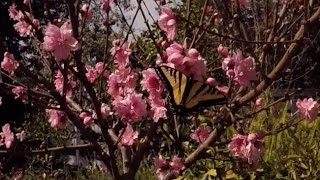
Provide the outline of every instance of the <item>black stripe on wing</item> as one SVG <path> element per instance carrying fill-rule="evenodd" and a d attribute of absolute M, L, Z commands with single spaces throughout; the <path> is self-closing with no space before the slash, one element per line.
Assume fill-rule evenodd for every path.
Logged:
<path fill-rule="evenodd" d="M 169 97 L 171 109 L 175 109 L 178 108 L 176 103 L 174 99 L 174 93 L 173 88 L 170 83 L 167 77 L 161 68 L 168 68 L 166 67 L 162 66 L 160 67 L 156 67 L 155 70 L 159 78 L 160 78 L 168 92 L 169 92 Z M 172 71 L 172 69 L 167 69 L 170 71 L 170 75 L 173 76 L 177 75 Z"/>

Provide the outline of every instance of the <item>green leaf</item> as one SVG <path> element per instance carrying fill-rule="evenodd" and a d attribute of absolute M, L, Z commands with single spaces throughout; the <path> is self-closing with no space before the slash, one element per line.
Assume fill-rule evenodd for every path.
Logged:
<path fill-rule="evenodd" d="M 238 177 L 232 170 L 228 170 L 230 171 L 227 171 L 226 178 L 227 179 L 238 179 Z"/>
<path fill-rule="evenodd" d="M 215 177 L 217 176 L 217 173 L 216 169 L 211 169 L 206 173 L 209 175 Z"/>

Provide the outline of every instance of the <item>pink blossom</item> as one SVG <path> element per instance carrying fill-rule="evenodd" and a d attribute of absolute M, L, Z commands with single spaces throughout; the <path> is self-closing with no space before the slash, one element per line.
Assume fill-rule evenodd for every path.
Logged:
<path fill-rule="evenodd" d="M 262 106 L 263 102 L 263 100 L 260 96 L 259 98 L 257 98 L 255 102 L 255 106 L 258 107 Z"/>
<path fill-rule="evenodd" d="M 193 59 L 201 60 L 202 59 L 199 52 L 197 52 L 199 51 L 194 48 L 192 48 L 188 50 L 187 55 L 189 57 Z"/>
<path fill-rule="evenodd" d="M 239 83 L 239 85 L 246 87 L 251 86 L 250 82 L 253 81 L 257 80 L 257 78 L 255 68 L 255 62 L 254 58 L 253 58 L 249 56 L 250 57 L 248 57 L 244 59 L 240 57 L 239 59 L 237 58 L 236 57 L 234 70 L 235 74 L 235 78 L 234 80 Z"/>
<path fill-rule="evenodd" d="M 133 129 L 131 125 L 128 123 L 126 128 L 125 129 L 123 133 L 121 131 L 120 134 L 122 133 L 121 139 L 120 141 L 122 145 L 126 145 L 129 146 L 133 145 L 134 141 L 139 138 L 138 137 L 139 133 Z"/>
<path fill-rule="evenodd" d="M 185 68 L 183 72 L 188 76 L 192 76 L 194 79 L 199 80 L 204 80 L 202 79 L 206 76 L 207 70 L 206 65 L 204 60 L 200 59 L 200 60 L 189 58 L 184 58 L 185 63 L 184 61 Z"/>
<path fill-rule="evenodd" d="M 229 149 L 232 155 L 236 157 L 244 163 L 247 163 L 250 167 L 255 168 L 257 168 L 258 164 L 258 162 L 261 158 L 261 156 L 263 152 L 263 140 L 264 136 L 263 133 L 252 133 L 247 136 L 245 135 L 240 135 L 238 134 L 234 136 L 228 146 Z"/>
<path fill-rule="evenodd" d="M 4 58 L 2 62 L 1 63 L 1 68 L 6 71 L 11 75 L 13 75 L 15 70 L 18 68 L 19 64 L 15 59 L 13 55 L 8 52 L 5 52 L 4 54 Z"/>
<path fill-rule="evenodd" d="M 206 80 L 206 84 L 210 86 L 213 86 L 214 85 L 216 81 L 215 78 L 210 77 Z"/>
<path fill-rule="evenodd" d="M 101 9 L 105 11 L 109 11 L 110 4 L 115 0 L 102 0 L 102 2 Z"/>
<path fill-rule="evenodd" d="M 107 77 L 108 75 L 107 71 L 104 71 L 104 64 L 102 62 L 98 62 L 95 66 L 96 67 L 92 67 L 88 65 L 86 67 L 87 73 L 86 71 L 86 76 L 89 81 L 89 82 L 93 83 L 101 74 L 102 72 L 104 77 Z"/>
<path fill-rule="evenodd" d="M 105 119 L 109 116 L 110 111 L 110 107 L 108 105 L 104 103 L 102 103 L 101 106 L 101 110 L 102 118 Z"/>
<path fill-rule="evenodd" d="M 208 137 L 211 131 L 209 127 L 207 126 L 205 127 L 200 127 L 195 130 L 191 135 L 190 138 L 199 143 L 203 143 Z"/>
<path fill-rule="evenodd" d="M 40 25 L 40 23 L 38 19 L 33 19 L 32 22 L 35 28 L 38 29 Z"/>
<path fill-rule="evenodd" d="M 167 46 L 167 41 L 162 37 L 161 37 L 157 39 L 156 42 L 159 47 L 165 47 L 166 44 Z"/>
<path fill-rule="evenodd" d="M 6 144 L 5 145 L 8 150 L 12 145 L 14 141 L 14 134 L 15 133 L 11 132 L 10 128 L 10 124 L 6 123 L 8 124 L 6 124 L 3 126 L 2 127 L 2 132 L 0 134 L 1 138 L 0 145 Z"/>
<path fill-rule="evenodd" d="M 164 63 L 164 62 L 161 56 L 159 55 L 161 54 L 157 54 L 156 61 L 156 65 L 160 65 L 160 64 Z M 164 53 L 161 55 L 166 56 L 166 52 L 162 52 Z M 167 59 L 167 57 L 166 57 L 163 59 Z"/>
<path fill-rule="evenodd" d="M 131 53 L 131 49 L 129 48 L 130 44 L 119 39 L 117 39 L 112 42 L 113 46 L 110 50 L 112 56 L 114 56 L 116 65 L 119 67 L 124 67 L 128 65 L 129 61 L 129 56 Z"/>
<path fill-rule="evenodd" d="M 22 36 L 24 37 L 30 35 L 34 27 L 38 28 L 40 24 L 39 21 L 40 20 L 34 19 L 34 18 L 30 13 L 26 12 L 25 11 L 26 17 L 20 10 L 18 13 L 14 10 L 9 8 L 9 16 L 13 16 L 11 17 L 15 20 L 18 21 L 14 26 L 15 30 Z M 26 19 L 29 19 L 32 23 L 32 24 L 27 23 Z M 33 27 L 32 25 L 33 24 Z"/>
<path fill-rule="evenodd" d="M 217 86 L 216 89 L 225 96 L 229 95 L 228 94 L 229 88 L 226 86 Z"/>
<path fill-rule="evenodd" d="M 161 119 L 167 119 L 167 108 L 164 106 L 160 106 L 154 103 L 151 104 L 151 108 L 152 120 L 153 118 L 154 122 L 158 122 Z"/>
<path fill-rule="evenodd" d="M 143 71 L 142 74 L 143 78 L 141 82 L 142 88 L 142 89 L 147 91 L 151 97 L 155 97 L 160 96 L 164 89 L 164 88 L 161 82 L 154 69 L 150 68 L 147 68 L 149 69 Z"/>
<path fill-rule="evenodd" d="M 31 34 L 33 27 L 32 29 L 32 25 L 29 24 L 25 21 L 22 21 L 18 22 L 15 24 L 14 25 L 15 30 L 21 35 L 19 36 L 25 37 Z"/>
<path fill-rule="evenodd" d="M 172 55 L 168 56 L 167 62 L 168 60 L 168 66 L 169 66 L 178 70 L 182 70 L 180 71 L 184 70 L 185 66 L 184 65 L 184 61 L 183 61 L 185 56 L 183 54 L 179 53 L 173 53 Z"/>
<path fill-rule="evenodd" d="M 30 4 L 30 0 L 25 0 L 23 1 L 24 5 L 29 6 Z"/>
<path fill-rule="evenodd" d="M 86 76 L 89 82 L 93 83 L 98 77 L 99 75 L 95 69 L 96 68 L 94 68 L 90 66 L 86 66 L 86 71 L 87 69 Z"/>
<path fill-rule="evenodd" d="M 174 53 L 183 54 L 185 53 L 183 52 L 185 52 L 187 48 L 187 44 L 183 44 L 183 45 L 176 42 L 173 42 L 165 51 L 167 56 L 170 56 L 174 54 Z"/>
<path fill-rule="evenodd" d="M 136 86 L 136 84 L 138 77 L 137 73 L 133 71 L 129 68 L 121 69 L 121 68 L 118 70 L 116 70 L 116 74 L 119 74 L 122 83 L 124 88 L 125 88 L 125 92 L 128 93 L 133 92 L 133 91 Z"/>
<path fill-rule="evenodd" d="M 229 57 L 223 58 L 222 63 L 222 69 L 225 71 L 227 71 L 231 69 L 233 70 L 235 62 L 233 57 L 227 56 Z"/>
<path fill-rule="evenodd" d="M 25 140 L 26 138 L 26 133 L 23 129 L 21 132 L 16 134 L 17 140 L 18 138 L 21 142 Z"/>
<path fill-rule="evenodd" d="M 222 18 L 220 15 L 220 13 L 219 15 L 216 11 L 213 15 L 212 21 L 213 21 L 215 25 L 217 25 L 221 23 L 223 19 Z"/>
<path fill-rule="evenodd" d="M 95 68 L 96 72 L 100 75 L 102 72 L 104 77 L 108 77 L 108 73 L 105 69 L 105 66 L 103 62 L 98 62 L 97 64 L 96 62 Z"/>
<path fill-rule="evenodd" d="M 125 122 L 136 122 L 140 120 L 141 120 L 142 117 L 146 115 L 147 112 L 146 107 L 147 109 L 146 103 L 142 98 L 142 94 L 137 94 L 133 93 L 135 94 L 127 94 L 127 96 L 123 99 L 115 99 L 112 103 L 114 107 L 114 109 L 118 116 Z"/>
<path fill-rule="evenodd" d="M 109 76 L 107 84 L 108 88 L 108 93 L 113 97 L 111 98 L 115 99 L 121 96 L 121 95 L 124 96 L 128 93 L 132 93 L 133 92 L 135 87 L 136 87 L 136 82 L 138 77 L 136 73 L 131 71 L 131 69 L 129 68 L 124 68 L 126 69 L 120 68 L 113 73 Z"/>
<path fill-rule="evenodd" d="M 175 155 L 172 159 L 170 163 L 168 164 L 172 167 L 171 168 L 172 171 L 174 175 L 175 173 L 175 176 L 178 176 L 180 172 L 184 167 L 184 164 L 182 158 L 179 158 L 179 157 Z"/>
<path fill-rule="evenodd" d="M 247 136 L 238 134 L 236 136 L 235 134 L 228 146 L 229 149 L 233 155 L 234 156 L 238 157 L 242 157 L 243 151 L 243 150 L 245 147 L 247 143 L 246 142 Z"/>
<path fill-rule="evenodd" d="M 166 54 L 167 58 L 166 62 L 168 63 L 167 65 L 173 68 L 183 71 L 185 67 L 184 67 L 183 63 L 185 62 L 183 60 L 185 56 L 186 47 L 182 45 L 175 42 L 174 41 L 166 50 Z"/>
<path fill-rule="evenodd" d="M 299 113 L 309 120 L 311 121 L 317 118 L 317 116 L 319 109 L 319 104 L 311 98 L 307 99 L 308 98 L 304 98 L 303 100 L 298 99 L 296 103 L 296 105 L 298 109 Z"/>
<path fill-rule="evenodd" d="M 220 45 L 218 49 L 219 54 L 223 57 L 222 62 L 222 69 L 227 72 L 226 73 L 229 78 L 231 78 L 241 86 L 247 87 L 251 86 L 250 82 L 253 81 L 257 80 L 257 78 L 255 68 L 255 62 L 254 58 L 250 56 L 245 58 L 244 58 L 242 53 L 239 49 L 234 53 L 230 56 L 228 49 Z"/>
<path fill-rule="evenodd" d="M 151 114 L 154 121 L 154 122 L 158 122 L 160 118 L 166 119 L 167 115 L 166 114 L 167 110 L 165 106 L 165 102 L 162 97 L 162 93 L 164 89 L 162 84 L 157 75 L 154 69 L 150 68 L 142 72 L 143 78 L 142 82 L 141 80 L 142 89 L 147 91 L 149 94 L 148 99 L 150 100 L 151 104 Z"/>
<path fill-rule="evenodd" d="M 161 155 L 159 155 L 159 157 L 154 158 L 154 165 L 156 170 L 166 167 L 168 163 L 166 159 Z"/>
<path fill-rule="evenodd" d="M 61 93 L 62 95 L 64 88 L 64 77 L 60 70 L 59 69 L 56 73 L 54 83 L 57 91 Z M 68 73 L 67 76 L 68 80 L 67 78 L 66 89 L 65 87 L 66 92 L 66 96 L 70 97 L 71 95 L 72 97 L 72 89 L 76 87 L 76 83 L 73 79 L 73 77 L 71 73 Z"/>
<path fill-rule="evenodd" d="M 12 179 L 15 180 L 22 180 L 24 176 L 24 171 L 20 168 L 15 170 L 14 171 L 12 174 Z"/>
<path fill-rule="evenodd" d="M 92 11 L 90 7 L 89 8 L 89 4 L 83 4 L 81 7 L 80 11 L 82 15 L 82 18 L 83 16 L 85 20 L 91 20 L 92 18 Z"/>
<path fill-rule="evenodd" d="M 24 21 L 25 20 L 25 16 L 22 11 L 19 10 L 17 14 L 16 15 L 14 20 L 17 21 Z M 25 12 L 27 16 L 31 21 L 33 18 L 30 13 L 26 12 Z"/>
<path fill-rule="evenodd" d="M 169 8 L 165 6 L 162 6 L 160 7 L 161 11 L 161 15 L 160 15 L 158 23 L 161 30 L 163 30 L 166 34 L 169 41 L 173 41 L 174 40 L 176 36 L 177 26 L 176 17 L 172 10 Z"/>
<path fill-rule="evenodd" d="M 113 73 L 109 76 L 107 84 L 108 88 L 108 94 L 110 94 L 113 98 L 114 99 L 118 98 L 123 92 L 123 88 L 121 83 L 122 83 L 121 79 L 119 75 L 115 73 Z"/>
<path fill-rule="evenodd" d="M 20 17 L 18 15 L 18 11 L 16 9 L 16 5 L 14 4 L 10 6 L 9 5 L 8 13 L 9 11 L 9 16 L 12 20 L 19 21 L 20 19 Z"/>
<path fill-rule="evenodd" d="M 46 111 L 49 117 L 49 122 L 51 126 L 51 127 L 56 128 L 63 128 L 65 124 L 67 116 L 66 118 L 66 116 L 64 112 L 59 110 L 53 109 L 46 109 Z"/>
<path fill-rule="evenodd" d="M 105 67 L 103 62 L 97 62 L 95 66 L 96 71 L 100 74 L 103 72 L 106 72 L 104 71 L 104 67 Z"/>
<path fill-rule="evenodd" d="M 204 9 L 206 13 L 212 13 L 214 10 L 212 5 L 207 5 L 203 7 L 205 8 Z"/>
<path fill-rule="evenodd" d="M 100 108 L 101 110 L 101 114 L 103 119 L 107 119 L 108 115 L 109 117 L 110 112 L 110 108 L 107 104 L 103 103 L 101 103 L 101 108 Z M 94 119 L 95 119 L 99 118 L 97 117 L 97 113 L 95 111 L 92 115 L 93 120 Z"/>
<path fill-rule="evenodd" d="M 15 95 L 15 99 L 22 98 L 24 98 L 25 94 L 26 96 L 27 90 L 27 89 L 21 86 L 17 86 L 12 89 L 12 93 Z"/>
<path fill-rule="evenodd" d="M 65 22 L 60 28 L 55 25 L 51 24 L 48 25 L 45 34 L 44 41 L 43 45 L 45 50 L 53 52 L 53 54 L 56 60 L 59 61 L 67 59 L 70 54 L 70 51 L 74 51 L 78 50 L 80 46 L 79 46 L 78 42 L 73 36 L 72 28 L 70 23 L 69 22 Z"/>
<path fill-rule="evenodd" d="M 228 77 L 233 79 L 235 76 L 236 75 L 234 69 L 230 69 L 226 71 L 226 74 Z"/>
<path fill-rule="evenodd" d="M 161 180 L 165 177 L 167 173 L 171 172 L 176 176 L 178 176 L 181 170 L 185 167 L 182 159 L 175 155 L 171 160 L 169 163 L 162 155 L 158 156 L 160 157 L 154 158 L 154 164 L 156 172 L 157 177 Z"/>
<path fill-rule="evenodd" d="M 218 47 L 218 53 L 221 57 L 225 58 L 229 56 L 229 50 L 226 46 L 225 48 L 221 43 Z"/>
<path fill-rule="evenodd" d="M 86 126 L 88 126 L 92 124 L 93 120 L 92 116 L 90 116 L 92 115 L 86 112 L 81 112 L 83 113 L 79 113 L 81 114 L 79 115 L 82 120 L 83 120 L 83 124 Z"/>
<path fill-rule="evenodd" d="M 164 179 L 166 170 L 168 170 L 169 166 L 167 160 L 161 155 L 159 155 L 159 157 L 154 158 L 154 164 L 156 172 L 156 174 L 159 180 L 160 180 Z"/>
<path fill-rule="evenodd" d="M 188 76 L 192 76 L 194 79 L 199 80 L 203 80 L 203 77 L 205 77 L 207 72 L 206 65 L 206 61 L 201 57 L 199 52 L 195 49 L 194 48 L 190 49 L 186 49 L 186 42 L 182 45 L 175 42 L 169 46 L 166 50 L 166 53 L 167 59 L 161 59 L 162 62 L 166 65 L 170 67 L 178 70 L 182 72 Z"/>

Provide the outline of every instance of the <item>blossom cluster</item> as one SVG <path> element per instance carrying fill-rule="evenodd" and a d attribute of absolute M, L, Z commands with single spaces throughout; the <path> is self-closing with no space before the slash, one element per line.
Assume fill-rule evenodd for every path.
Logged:
<path fill-rule="evenodd" d="M 14 133 L 12 132 L 10 128 L 10 123 L 9 125 L 8 123 L 3 126 L 2 127 L 2 132 L 0 134 L 0 146 L 5 145 L 8 150 L 12 145 L 15 139 Z M 22 131 L 16 134 L 16 138 L 21 141 L 23 141 L 25 139 L 26 135 L 25 131 L 22 130 Z"/>
<path fill-rule="evenodd" d="M 11 130 L 10 128 L 10 124 L 5 124 L 2 128 L 2 132 L 0 134 L 1 137 L 0 142 L 0 146 L 5 145 L 7 149 L 11 147 L 11 146 L 14 141 L 14 134 Z"/>
<path fill-rule="evenodd" d="M 196 142 L 201 144 L 202 143 L 207 139 L 211 131 L 210 127 L 206 126 L 201 127 L 197 128 L 193 133 L 192 132 L 190 136 L 192 140 L 194 140 Z"/>
<path fill-rule="evenodd" d="M 182 72 L 188 76 L 192 77 L 197 80 L 203 80 L 206 76 L 207 70 L 206 65 L 206 61 L 202 58 L 200 54 L 197 50 L 193 48 L 189 49 L 187 47 L 186 41 L 182 44 L 180 44 L 176 42 L 172 43 L 163 53 L 162 57 L 158 56 L 158 58 L 156 63 L 159 64 L 163 64 L 178 70 Z"/>
<path fill-rule="evenodd" d="M 67 82 L 64 82 L 64 78 L 65 80 L 63 73 L 59 70 L 57 70 L 55 77 L 54 83 L 56 90 L 61 94 L 65 93 L 62 91 L 66 90 L 65 91 L 66 96 L 68 97 L 72 96 L 72 89 L 76 87 L 76 83 L 73 78 L 73 76 L 71 72 L 66 72 Z"/>
<path fill-rule="evenodd" d="M 43 45 L 44 50 L 48 51 L 53 53 L 53 55 L 57 61 L 66 60 L 69 56 L 71 53 L 71 51 L 75 51 L 79 49 L 81 47 L 80 46 L 77 40 L 73 37 L 73 33 L 71 23 L 67 21 L 60 28 L 57 26 L 53 24 L 49 23 L 46 29 Z"/>
<path fill-rule="evenodd" d="M 222 22 L 222 19 L 220 15 L 214 8 L 212 5 L 208 5 L 204 6 L 204 10 L 205 12 L 206 13 L 212 17 L 209 18 L 211 18 L 211 22 L 209 21 L 208 23 L 207 21 L 208 26 L 212 21 L 214 24 L 215 25 L 216 25 Z"/>
<path fill-rule="evenodd" d="M 167 38 L 169 41 L 173 41 L 174 40 L 176 36 L 177 28 L 176 17 L 172 10 L 169 7 L 163 6 L 161 8 L 160 6 L 161 12 L 161 14 L 159 18 L 158 24 L 161 30 L 163 30 L 166 34 Z"/>
<path fill-rule="evenodd" d="M 263 139 L 264 137 L 263 133 L 257 132 L 259 133 L 252 133 L 248 135 L 243 135 L 237 134 L 232 138 L 230 143 L 229 143 L 228 147 L 232 155 L 239 159 L 242 163 L 245 163 L 249 165 L 253 169 L 257 168 L 260 159 L 264 149 L 263 143 Z"/>
<path fill-rule="evenodd" d="M 206 65 L 206 61 L 202 58 L 200 54 L 197 50 L 193 48 L 189 49 L 187 47 L 186 41 L 182 45 L 174 41 L 170 46 L 166 48 L 162 55 L 158 55 L 157 64 L 161 64 L 162 63 L 168 66 L 178 70 L 184 73 L 188 76 L 192 76 L 194 79 L 201 80 L 205 77 L 207 72 Z M 165 6 L 160 6 L 161 12 L 159 19 L 158 24 L 161 30 L 165 32 L 169 41 L 173 42 L 176 36 L 177 27 L 176 16 L 170 8 Z M 163 46 L 167 43 L 164 41 L 158 44 Z"/>
<path fill-rule="evenodd" d="M 39 20 L 35 19 L 29 12 L 24 12 L 20 10 L 19 11 L 15 8 L 17 8 L 15 4 L 14 4 L 10 6 L 8 10 L 9 14 L 9 17 L 13 20 L 18 22 L 14 24 L 15 31 L 16 30 L 20 35 L 21 36 L 25 37 L 29 35 L 30 35 L 34 28 L 39 28 L 40 22 L 39 24 Z M 30 21 L 33 24 L 29 24 Z"/>
<path fill-rule="evenodd" d="M 4 54 L 4 58 L 2 62 L 1 63 L 1 68 L 7 72 L 11 75 L 13 75 L 15 71 L 18 68 L 19 64 L 15 59 L 13 55 L 8 52 L 5 52 Z"/>
<path fill-rule="evenodd" d="M 227 76 L 232 79 L 241 86 L 246 87 L 251 87 L 251 81 L 253 81 L 257 80 L 257 77 L 255 69 L 255 61 L 253 57 L 249 56 L 245 58 L 242 53 L 243 52 L 239 49 L 238 49 L 234 52 L 230 52 L 230 50 L 222 45 L 219 45 L 218 49 L 218 53 L 219 55 L 222 59 L 222 68 L 226 73 Z"/>
<path fill-rule="evenodd" d="M 94 67 L 87 65 L 86 68 L 87 71 L 86 76 L 89 82 L 93 83 L 102 73 L 103 77 L 107 78 L 108 76 L 108 72 L 104 70 L 104 66 L 103 62 L 99 62 L 97 63 L 96 63 L 95 67 Z"/>
<path fill-rule="evenodd" d="M 166 173 L 167 175 L 170 171 L 171 172 L 176 176 L 178 176 L 180 172 L 184 167 L 184 164 L 182 158 L 180 158 L 177 156 L 173 156 L 173 157 L 170 162 L 161 155 L 159 157 L 155 158 L 154 159 L 154 164 L 156 172 L 156 174 L 159 180 L 165 179 Z"/>
<path fill-rule="evenodd" d="M 83 19 L 87 20 L 91 20 L 93 16 L 92 14 L 92 10 L 89 5 L 90 4 L 83 4 L 80 9 L 80 12 Z"/>
<path fill-rule="evenodd" d="M 147 115 L 147 106 L 146 102 L 143 98 L 142 94 L 136 92 L 135 88 L 136 88 L 138 76 L 129 66 L 129 55 L 131 54 L 131 50 L 128 43 L 121 40 L 113 40 L 113 46 L 110 51 L 113 57 L 114 57 L 115 67 L 116 68 L 114 72 L 110 74 L 107 84 L 108 92 L 112 99 L 113 110 L 126 126 L 125 129 L 122 129 L 120 135 L 121 133 L 120 142 L 124 145 L 132 145 L 134 139 L 138 138 L 138 132 L 133 130 L 131 124 L 139 121 Z"/>
<path fill-rule="evenodd" d="M 11 92 L 15 95 L 15 99 L 20 99 L 24 102 L 27 102 L 28 98 L 27 93 L 27 89 L 25 87 L 21 86 L 16 86 L 12 88 Z"/>
<path fill-rule="evenodd" d="M 148 98 L 150 102 L 151 108 L 151 114 L 154 121 L 154 122 L 158 122 L 160 118 L 166 119 L 167 115 L 166 114 L 167 110 L 165 106 L 165 101 L 162 97 L 163 92 L 164 88 L 161 82 L 154 69 L 150 68 L 142 72 L 143 78 L 141 82 L 142 88 L 142 89 L 147 91 L 149 95 Z"/>
<path fill-rule="evenodd" d="M 304 98 L 303 100 L 298 99 L 296 103 L 297 109 L 298 107 L 298 112 L 307 119 L 311 121 L 316 119 L 318 114 L 319 108 L 319 104 L 311 98 L 307 99 L 308 98 Z"/>
<path fill-rule="evenodd" d="M 85 126 L 89 126 L 93 123 L 95 119 L 98 119 L 97 115 L 95 111 L 91 112 L 93 113 L 89 112 L 81 112 L 79 116 L 83 121 L 83 123 Z M 102 120 L 106 120 L 107 118 L 110 114 L 110 108 L 107 104 L 103 103 L 102 102 L 100 110 L 102 118 L 104 119 Z"/>
<path fill-rule="evenodd" d="M 46 111 L 49 117 L 49 122 L 51 126 L 51 127 L 56 128 L 63 128 L 65 125 L 67 117 L 65 113 L 63 111 L 55 109 L 46 109 Z"/>
<path fill-rule="evenodd" d="M 138 77 L 137 73 L 132 70 L 128 65 L 129 61 L 129 56 L 131 53 L 131 49 L 129 49 L 129 44 L 120 40 L 115 40 L 113 43 L 113 48 L 111 49 L 111 53 L 115 59 L 115 66 L 116 68 L 114 72 L 110 74 L 107 85 L 108 87 L 108 92 L 113 100 L 112 104 L 117 115 L 125 122 L 136 122 L 146 115 L 146 103 L 143 99 L 141 94 L 140 94 L 135 91 L 136 83 Z"/>

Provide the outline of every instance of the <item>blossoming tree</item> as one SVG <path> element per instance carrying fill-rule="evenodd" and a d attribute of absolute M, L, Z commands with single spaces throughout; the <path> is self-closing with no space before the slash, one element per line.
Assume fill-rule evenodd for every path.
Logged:
<path fill-rule="evenodd" d="M 133 21 L 130 25 L 123 15 L 122 19 L 128 29 L 126 33 L 120 34 L 112 31 L 111 14 L 117 10 L 122 13 L 122 2 L 109 0 L 95 1 L 65 0 L 67 15 L 58 19 L 48 18 L 55 7 L 46 7 L 46 18 L 38 19 L 33 14 L 33 1 L 11 2 L 8 11 L 11 20 L 15 22 L 14 29 L 23 37 L 29 38 L 36 52 L 32 52 L 35 58 L 33 63 L 41 66 L 37 71 L 6 49 L 1 64 L 1 76 L 6 77 L 9 82 L 1 82 L 1 86 L 16 98 L 48 115 L 46 120 L 52 128 L 59 130 L 74 128 L 81 134 L 86 144 L 59 147 L 41 146 L 36 149 L 26 148 L 21 152 L 15 150 L 24 140 L 33 137 L 21 129 L 14 131 L 10 124 L 5 124 L 2 128 L 0 143 L 6 150 L 1 154 L 11 154 L 24 153 L 29 156 L 84 148 L 90 148 L 99 168 L 114 179 L 134 179 L 142 162 L 153 165 L 156 177 L 160 179 L 172 179 L 186 173 L 205 158 L 221 157 L 219 148 L 227 149 L 234 162 L 255 171 L 262 161 L 265 150 L 264 139 L 294 127 L 305 119 L 312 123 L 317 117 L 319 105 L 315 99 L 308 97 L 296 101 L 297 112 L 287 119 L 279 126 L 252 128 L 255 118 L 282 102 L 289 101 L 294 93 L 289 93 L 277 100 L 269 99 L 265 96 L 270 89 L 289 67 L 299 66 L 299 61 L 293 62 L 294 57 L 305 52 L 318 39 L 315 28 L 319 25 L 320 10 L 318 1 L 282 1 L 218 0 L 213 3 L 206 0 L 200 3 L 189 1 L 175 9 L 166 4 L 165 0 L 152 2 L 159 10 L 160 17 L 153 23 L 147 20 L 147 16 L 152 16 L 145 1 L 137 0 L 136 14 L 140 13 L 145 22 L 146 30 L 140 37 L 130 43 L 129 34 L 133 35 Z M 225 104 L 208 108 L 195 114 L 177 119 L 167 100 L 167 91 L 153 68 L 164 65 L 176 69 L 189 77 L 215 87 L 220 92 L 226 96 L 229 101 Z M 104 28 L 106 42 L 98 47 L 90 47 L 86 33 L 93 35 L 95 30 L 90 25 Z M 89 47 L 94 51 L 106 49 L 102 59 L 93 58 L 85 49 Z M 203 175 L 223 177 L 223 172 L 217 173 L 218 166 Z"/>

